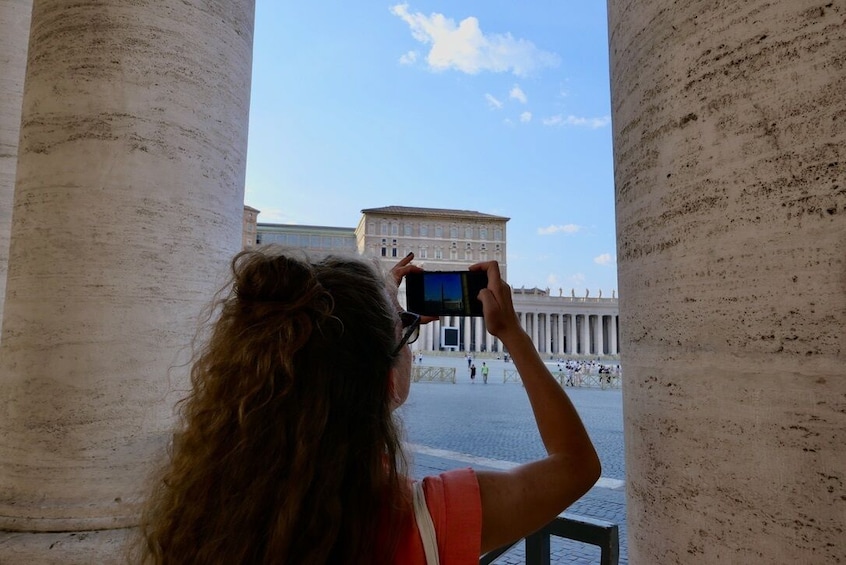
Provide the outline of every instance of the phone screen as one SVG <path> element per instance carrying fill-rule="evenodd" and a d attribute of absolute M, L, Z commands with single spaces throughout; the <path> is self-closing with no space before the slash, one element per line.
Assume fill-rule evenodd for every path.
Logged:
<path fill-rule="evenodd" d="M 465 316 L 483 316 L 482 304 L 477 298 L 479 291 L 487 286 L 487 273 L 483 271 L 432 271 L 424 272 L 408 273 L 405 278 L 406 282 L 407 310 L 421 315 L 430 316 L 456 315 Z"/>

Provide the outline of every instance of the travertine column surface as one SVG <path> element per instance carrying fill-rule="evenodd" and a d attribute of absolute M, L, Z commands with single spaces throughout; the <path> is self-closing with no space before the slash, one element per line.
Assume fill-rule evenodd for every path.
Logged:
<path fill-rule="evenodd" d="M 166 439 L 174 403 L 186 388 L 185 352 L 197 326 L 198 313 L 222 282 L 228 259 L 240 248 L 252 45 L 253 1 L 136 2 L 128 0 L 57 2 L 36 0 L 33 7 L 9 262 L 0 369 L 0 530 L 57 531 L 115 528 L 135 524 L 146 475 Z M 3 553 L 0 562 L 13 562 Z M 6 540 L 4 552 L 15 544 Z"/>
<path fill-rule="evenodd" d="M 843 2 L 609 0 L 609 22 L 620 298 L 627 476 L 629 561 L 634 565 L 706 563 L 846 563 L 846 377 L 844 358 L 846 305 L 846 8 Z"/>
<path fill-rule="evenodd" d="M 21 116 L 21 106 L 32 0 L 0 0 L 0 321 L 2 321 L 5 292 L 14 185 Z"/>

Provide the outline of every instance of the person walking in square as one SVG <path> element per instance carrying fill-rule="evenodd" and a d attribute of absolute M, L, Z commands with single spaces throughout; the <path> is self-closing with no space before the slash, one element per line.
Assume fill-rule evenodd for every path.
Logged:
<path fill-rule="evenodd" d="M 470 374 L 471 382 L 475 383 L 476 368 L 475 364 L 471 363 L 470 370 Z"/>
<path fill-rule="evenodd" d="M 486 384 L 488 380 L 489 368 L 486 364 L 484 361 L 481 368 L 481 372 L 483 379 L 483 383 Z"/>

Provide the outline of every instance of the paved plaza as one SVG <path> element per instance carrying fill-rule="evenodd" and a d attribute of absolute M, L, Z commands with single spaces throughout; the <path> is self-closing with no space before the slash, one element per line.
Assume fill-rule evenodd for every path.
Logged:
<path fill-rule="evenodd" d="M 413 383 L 407 404 L 401 409 L 411 460 L 412 471 L 416 478 L 460 467 L 504 469 L 544 456 L 545 452 L 535 425 L 528 400 L 522 386 L 516 382 L 503 382 L 503 371 L 515 369 L 512 363 L 480 357 L 473 360 L 477 368 L 475 382 L 471 382 L 466 359 L 460 356 L 434 356 L 424 356 L 423 365 L 456 368 L 456 383 Z M 578 410 L 598 451 L 602 464 L 602 478 L 584 497 L 568 508 L 566 512 L 600 519 L 618 524 L 620 531 L 620 564 L 628 564 L 626 545 L 622 400 L 620 389 L 577 388 L 567 387 L 567 392 Z M 553 537 L 551 547 L 553 564 L 599 564 L 599 548 Z M 517 564 L 525 561 L 522 543 L 497 560 L 496 564 Z M 488 383 L 483 384 L 480 370 L 483 360 L 490 368 Z M 550 367 L 555 371 L 557 364 L 550 360 Z"/>

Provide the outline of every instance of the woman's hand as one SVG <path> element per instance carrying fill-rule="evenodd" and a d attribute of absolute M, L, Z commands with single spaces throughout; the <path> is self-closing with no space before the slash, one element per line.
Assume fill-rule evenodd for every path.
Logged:
<path fill-rule="evenodd" d="M 415 258 L 413 252 L 411 252 L 395 264 L 390 270 L 392 278 L 398 287 L 402 282 L 406 275 L 411 272 L 421 272 L 425 271 L 421 267 L 411 264 L 411 261 Z M 426 316 L 421 316 L 421 324 L 425 324 L 439 319 L 438 317 Z"/>
<path fill-rule="evenodd" d="M 390 269 L 390 274 L 398 287 L 407 273 L 412 272 L 418 272 L 424 270 L 421 268 L 410 263 L 414 258 L 413 252 L 410 252 L 402 259 Z"/>
<path fill-rule="evenodd" d="M 483 303 L 483 311 L 487 332 L 501 339 L 515 330 L 521 330 L 512 299 L 512 289 L 501 277 L 498 261 L 489 261 L 475 264 L 468 268 L 472 271 L 486 270 L 488 278 L 488 286 L 479 292 L 478 299 Z"/>

